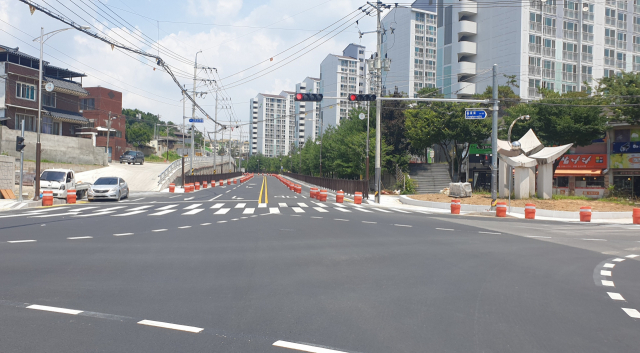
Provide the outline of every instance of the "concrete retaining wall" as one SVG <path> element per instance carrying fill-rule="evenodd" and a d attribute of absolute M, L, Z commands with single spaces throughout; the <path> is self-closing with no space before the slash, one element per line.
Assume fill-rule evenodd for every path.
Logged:
<path fill-rule="evenodd" d="M 0 189 L 10 189 L 13 191 L 15 184 L 15 175 L 14 168 L 15 158 L 8 156 L 0 156 Z"/>

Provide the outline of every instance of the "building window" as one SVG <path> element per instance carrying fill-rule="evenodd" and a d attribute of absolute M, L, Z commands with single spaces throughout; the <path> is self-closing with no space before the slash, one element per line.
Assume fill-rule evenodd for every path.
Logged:
<path fill-rule="evenodd" d="M 44 106 L 56 108 L 56 93 L 50 92 L 43 92 L 42 95 L 42 100 L 43 98 L 42 105 Z"/>
<path fill-rule="evenodd" d="M 88 98 L 86 99 L 82 99 L 81 104 L 81 110 L 95 110 L 95 99 L 93 98 Z"/>
<path fill-rule="evenodd" d="M 33 85 L 19 82 L 17 83 L 16 84 L 16 97 L 18 98 L 30 100 L 34 101 L 36 100 L 35 93 L 35 87 L 37 86 Z"/>
<path fill-rule="evenodd" d="M 50 117 L 42 117 L 42 122 L 41 120 L 42 128 L 42 133 L 47 134 L 53 134 L 53 119 Z"/>
<path fill-rule="evenodd" d="M 16 114 L 15 117 L 15 126 L 16 130 L 22 129 L 21 128 L 21 123 L 24 119 L 25 125 L 25 131 L 30 131 L 35 132 L 37 128 L 36 124 L 35 123 L 35 116 L 31 116 L 20 114 Z"/>

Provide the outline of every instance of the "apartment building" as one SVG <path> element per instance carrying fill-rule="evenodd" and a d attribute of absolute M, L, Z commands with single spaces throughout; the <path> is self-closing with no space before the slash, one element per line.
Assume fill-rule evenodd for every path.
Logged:
<path fill-rule="evenodd" d="M 330 126 L 339 126 L 342 119 L 346 119 L 350 110 L 357 106 L 355 102 L 348 102 L 348 95 L 352 93 L 367 93 L 368 87 L 366 81 L 365 47 L 357 44 L 350 44 L 343 51 L 342 55 L 329 54 L 322 62 L 320 68 L 320 93 L 327 97 L 337 97 L 335 98 L 324 98 L 321 104 L 320 112 L 321 130 L 325 130 Z"/>
<path fill-rule="evenodd" d="M 299 143 L 301 144 L 310 139 L 313 141 L 319 136 L 320 128 L 320 102 L 295 102 L 295 114 L 297 119 Z M 301 93 L 319 93 L 321 83 L 319 78 L 306 77 L 304 80 L 296 85 L 296 92 Z"/>
<path fill-rule="evenodd" d="M 542 87 L 561 92 L 584 90 L 596 80 L 613 75 L 621 71 L 636 71 L 640 66 L 640 6 L 633 1 L 595 0 L 584 1 L 536 0 L 518 2 L 520 6 L 494 6 L 490 0 L 439 0 L 437 41 L 438 45 L 437 84 L 448 97 L 465 97 L 485 91 L 486 86 L 491 85 L 490 70 L 493 64 L 498 64 L 499 74 L 516 75 L 520 87 L 514 90 L 524 99 L 535 99 L 541 97 L 538 88 Z M 430 0 L 422 0 L 425 4 Z"/>
<path fill-rule="evenodd" d="M 286 155 L 295 144 L 296 140 L 296 127 L 295 106 L 294 97 L 296 92 L 286 91 L 282 91 L 280 95 L 266 94 L 262 93 L 258 94 L 255 98 L 250 100 L 251 114 L 252 123 L 251 128 L 252 132 L 250 136 L 251 150 L 252 154 L 260 153 L 268 157 Z"/>
<path fill-rule="evenodd" d="M 436 52 L 437 48 L 436 21 L 436 11 L 435 6 L 408 7 L 400 7 L 394 8 L 386 14 L 382 21 L 383 26 L 387 34 L 382 48 L 387 58 L 391 59 L 390 71 L 383 71 L 383 81 L 386 87 L 393 88 L 397 87 L 399 92 L 403 92 L 409 97 L 416 97 L 418 92 L 424 87 L 436 87 Z"/>
<path fill-rule="evenodd" d="M 94 138 L 94 146 L 106 148 L 107 144 L 107 136 L 109 136 L 108 143 L 108 155 L 111 160 L 118 160 L 123 153 L 127 151 L 126 132 L 126 117 L 122 114 L 122 93 L 117 91 L 102 87 L 86 87 L 89 95 L 81 100 L 80 105 L 84 117 L 87 118 L 93 127 L 85 129 L 79 135 L 89 138 Z M 111 119 L 111 123 L 109 125 L 109 119 Z"/>

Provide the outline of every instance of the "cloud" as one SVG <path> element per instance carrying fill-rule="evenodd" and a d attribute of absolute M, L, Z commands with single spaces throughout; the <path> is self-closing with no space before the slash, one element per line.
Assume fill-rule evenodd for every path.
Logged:
<path fill-rule="evenodd" d="M 243 0 L 188 0 L 188 11 L 192 16 L 205 17 L 210 17 L 222 20 L 228 20 L 235 17 L 241 9 L 243 4 Z"/>

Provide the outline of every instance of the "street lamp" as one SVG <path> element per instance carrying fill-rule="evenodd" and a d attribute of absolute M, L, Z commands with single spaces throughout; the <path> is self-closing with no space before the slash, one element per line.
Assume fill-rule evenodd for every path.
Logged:
<path fill-rule="evenodd" d="M 109 153 L 110 132 L 111 130 L 111 121 L 116 119 L 118 117 L 111 117 L 111 111 L 109 111 L 107 126 L 107 136 L 106 151 L 108 159 L 108 163 L 111 163 L 112 161 L 112 153 Z"/>
<path fill-rule="evenodd" d="M 519 148 L 521 147 L 519 142 L 517 141 L 512 144 L 511 141 L 511 135 L 512 129 L 515 124 L 518 120 L 529 120 L 531 116 L 527 115 L 523 115 L 525 116 L 521 116 L 515 119 L 514 120 L 511 124 L 508 131 L 508 142 L 512 147 L 520 149 Z"/>
<path fill-rule="evenodd" d="M 39 76 L 38 85 L 38 110 L 37 131 L 36 154 L 36 171 L 35 180 L 34 201 L 38 201 L 40 192 L 40 174 L 41 152 L 41 143 L 40 139 L 41 129 L 42 92 L 43 64 L 43 44 L 55 34 L 74 28 L 72 27 L 57 30 L 45 34 L 42 26 L 41 28 L 41 35 L 33 40 L 34 42 L 38 41 L 40 44 Z M 83 26 L 79 28 L 84 30 L 91 29 L 88 26 Z"/>

